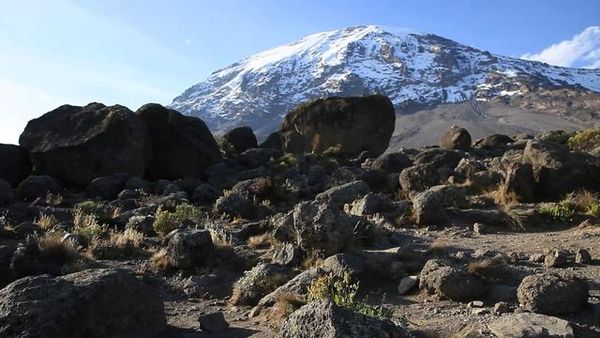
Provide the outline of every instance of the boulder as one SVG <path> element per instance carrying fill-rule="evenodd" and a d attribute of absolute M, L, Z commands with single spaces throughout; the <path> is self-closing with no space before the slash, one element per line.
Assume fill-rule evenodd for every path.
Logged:
<path fill-rule="evenodd" d="M 36 119 L 29 121 L 19 140 L 21 146 L 29 151 L 34 174 L 45 174 L 78 185 L 86 185 L 96 177 L 110 175 L 116 173 L 127 173 L 133 175 L 139 175 L 143 173 L 151 156 L 151 150 L 147 130 L 142 122 L 135 114 L 125 107 L 117 105 L 108 107 L 100 103 L 91 103 L 84 107 L 64 105 Z"/>
<path fill-rule="evenodd" d="M 544 199 L 561 198 L 567 193 L 583 189 L 594 191 L 600 190 L 600 159 L 589 154 L 577 152 L 570 152 L 565 146 L 555 143 L 536 140 L 529 140 L 523 152 L 523 162 L 531 164 L 533 172 L 533 176 L 539 187 L 539 197 Z"/>
<path fill-rule="evenodd" d="M 337 305 L 330 301 L 321 300 L 323 301 L 315 301 L 303 306 L 290 315 L 284 322 L 280 331 L 280 336 L 284 338 L 316 338 L 320 337 L 339 338 L 367 338 L 374 337 L 405 338 L 412 337 L 411 333 L 406 329 L 393 323 L 387 319 L 368 316 Z"/>
<path fill-rule="evenodd" d="M 440 185 L 430 188 L 423 192 L 414 195 L 412 198 L 413 209 L 417 224 L 422 225 L 433 225 L 437 223 L 443 223 L 448 220 L 448 216 L 445 210 L 446 207 L 460 208 L 464 208 L 468 206 L 468 202 L 462 191 L 458 187 L 444 185 Z"/>
<path fill-rule="evenodd" d="M 395 152 L 393 153 L 387 153 L 380 156 L 373 161 L 371 167 L 376 170 L 382 170 L 388 172 L 400 172 L 404 169 L 412 165 L 412 162 L 409 157 L 405 154 L 401 152 Z"/>
<path fill-rule="evenodd" d="M 487 290 L 484 283 L 466 271 L 449 265 L 444 262 L 437 259 L 432 259 L 427 261 L 421 272 L 419 279 L 419 287 L 429 292 L 451 300 L 465 302 L 482 298 L 485 294 Z"/>
<path fill-rule="evenodd" d="M 226 321 L 222 312 L 212 312 L 214 313 L 205 314 L 199 317 L 200 328 L 204 331 L 211 333 L 220 332 L 225 330 L 229 328 L 229 323 Z"/>
<path fill-rule="evenodd" d="M 213 251 L 213 243 L 209 230 L 192 230 L 180 228 L 172 231 L 166 236 L 165 241 L 167 243 L 166 250 L 166 256 L 171 266 L 180 269 L 190 269 L 204 265 L 210 257 Z"/>
<path fill-rule="evenodd" d="M 465 156 L 462 151 L 437 148 L 432 148 L 428 149 L 425 149 L 415 156 L 414 164 L 427 164 L 432 165 L 434 169 L 438 170 L 441 168 L 447 168 L 452 169 L 456 168 L 459 163 Z"/>
<path fill-rule="evenodd" d="M 6 204 L 7 204 L 14 200 L 14 193 L 11 184 L 5 180 L 0 178 L 0 206 Z"/>
<path fill-rule="evenodd" d="M 513 195 L 519 202 L 531 202 L 535 201 L 538 187 L 533 175 L 532 165 L 528 163 L 510 163 L 503 173 L 503 183 L 501 186 L 501 191 L 503 196 L 509 196 Z"/>
<path fill-rule="evenodd" d="M 257 140 L 255 135 L 250 127 L 244 126 L 246 127 L 241 127 L 235 128 L 225 133 L 222 137 L 224 141 L 228 143 L 228 145 L 232 147 L 233 152 L 238 154 L 243 152 L 251 148 L 258 148 Z"/>
<path fill-rule="evenodd" d="M 243 276 L 234 285 L 231 301 L 233 305 L 256 305 L 264 296 L 273 291 L 278 287 L 287 282 L 291 277 L 290 269 L 283 265 L 260 263 L 250 270 L 245 272 Z"/>
<path fill-rule="evenodd" d="M 100 177 L 96 178 L 87 186 L 86 191 L 87 195 L 92 198 L 99 198 L 105 200 L 112 200 L 116 198 L 118 194 L 122 191 L 126 183 L 129 178 L 128 175 L 118 174 L 113 175 Z"/>
<path fill-rule="evenodd" d="M 588 303 L 589 287 L 583 280 L 573 276 L 548 273 L 540 273 L 525 277 L 522 281 L 517 290 L 517 296 L 521 307 L 530 311 L 550 315 L 566 314 L 578 311 Z"/>
<path fill-rule="evenodd" d="M 321 193 L 316 196 L 315 200 L 326 204 L 329 206 L 336 208 L 340 208 L 344 206 L 344 204 L 349 203 L 367 194 L 370 190 L 368 185 L 363 180 L 359 180 L 331 188 Z"/>
<path fill-rule="evenodd" d="M 372 95 L 360 97 L 332 97 L 310 101 L 299 105 L 287 114 L 280 129 L 280 134 L 284 151 L 294 153 L 305 153 L 310 152 L 321 153 L 332 147 L 340 147 L 340 152 L 350 156 L 357 156 L 364 151 L 368 151 L 375 156 L 382 154 L 388 147 L 395 125 L 395 113 L 393 105 L 389 98 L 382 95 Z"/>
<path fill-rule="evenodd" d="M 488 150 L 504 149 L 509 144 L 513 143 L 514 141 L 511 137 L 501 134 L 492 134 L 487 136 L 486 136 L 477 140 L 473 143 L 473 148 L 479 149 Z"/>
<path fill-rule="evenodd" d="M 407 168 L 402 171 L 399 176 L 399 182 L 402 190 L 409 192 L 418 192 L 423 191 L 430 187 L 437 185 L 440 181 L 438 173 L 433 165 L 425 164 L 418 164 Z"/>
<path fill-rule="evenodd" d="M 467 130 L 463 128 L 456 126 L 452 126 L 440 140 L 440 147 L 444 149 L 455 150 L 461 150 L 466 151 L 470 149 L 471 145 L 471 136 Z"/>
<path fill-rule="evenodd" d="M 16 145 L 0 144 L 0 179 L 4 179 L 10 183 L 15 189 L 21 181 L 30 175 L 31 171 L 31 164 L 27 150 L 21 147 Z"/>
<path fill-rule="evenodd" d="M 294 223 L 294 227 L 296 235 L 296 244 L 302 249 L 308 252 L 313 252 L 322 257 L 327 257 L 340 252 L 356 241 L 369 230 L 369 223 L 360 217 L 347 214 L 341 210 L 315 201 L 297 203 L 293 213 Z"/>
<path fill-rule="evenodd" d="M 155 292 L 129 272 L 116 269 L 92 269 L 55 278 L 46 275 L 22 278 L 10 284 L 0 291 L 0 336 L 8 338 L 15 337 L 53 337 L 57 338 L 90 337 L 151 337 L 163 331 L 166 326 L 166 320 L 163 303 Z"/>
<path fill-rule="evenodd" d="M 258 146 L 261 148 L 275 149 L 281 151 L 282 147 L 282 142 L 280 133 L 277 131 L 268 135 L 267 138 Z"/>
<path fill-rule="evenodd" d="M 40 197 L 46 197 L 47 193 L 57 194 L 61 192 L 61 187 L 57 180 L 49 176 L 41 175 L 43 176 L 30 176 L 21 182 L 17 188 L 17 196 L 21 199 L 27 201 L 32 201 Z"/>
<path fill-rule="evenodd" d="M 531 338 L 575 338 L 573 329 L 568 321 L 559 318 L 533 313 L 511 313 L 503 316 L 488 323 L 488 328 L 497 338 L 520 338 L 524 337 Z"/>
<path fill-rule="evenodd" d="M 221 160 L 221 155 L 216 141 L 205 123 L 199 118 L 183 115 L 176 111 L 157 104 L 146 104 L 137 110 L 135 114 L 140 118 L 147 127 L 150 137 L 153 156 L 146 171 L 147 178 L 156 179 L 196 178 L 202 177 L 209 166 Z"/>

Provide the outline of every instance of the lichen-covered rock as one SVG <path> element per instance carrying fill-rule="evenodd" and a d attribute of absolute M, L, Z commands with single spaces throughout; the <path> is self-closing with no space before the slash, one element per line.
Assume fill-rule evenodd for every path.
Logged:
<path fill-rule="evenodd" d="M 164 241 L 167 243 L 166 248 L 166 256 L 171 266 L 175 268 L 184 269 L 190 269 L 204 265 L 210 257 L 214 249 L 211 236 L 209 230 L 190 230 L 181 228 L 174 230 L 167 235 Z"/>
<path fill-rule="evenodd" d="M 523 279 L 517 290 L 517 294 L 520 305 L 526 310 L 549 315 L 554 315 L 571 313 L 580 310 L 583 306 L 587 304 L 589 295 L 589 286 L 582 280 L 573 276 L 548 273 L 541 273 L 528 276 Z"/>
<path fill-rule="evenodd" d="M 158 104 L 147 104 L 139 108 L 135 113 L 145 125 L 150 137 L 153 156 L 145 173 L 149 178 L 156 179 L 163 178 L 167 179 L 188 178 L 195 178 L 202 177 L 209 166 L 221 160 L 221 155 L 216 141 L 205 123 L 199 118 L 181 114 L 174 110 L 166 108 Z"/>
<path fill-rule="evenodd" d="M 425 164 L 418 164 L 402 170 L 399 176 L 399 182 L 402 190 L 409 192 L 418 192 L 426 190 L 428 188 L 439 184 L 440 178 L 438 173 L 433 165 Z"/>
<path fill-rule="evenodd" d="M 135 114 L 125 107 L 117 105 L 108 107 L 100 103 L 91 103 L 84 107 L 64 105 L 36 119 L 29 121 L 19 140 L 21 146 L 29 151 L 33 167 L 33 173 L 49 175 L 64 181 L 84 186 L 97 177 L 120 173 L 127 173 L 133 175 L 142 175 L 151 157 L 151 150 L 147 130 L 143 123 Z"/>
<path fill-rule="evenodd" d="M 454 150 L 461 150 L 466 151 L 470 149 L 471 145 L 471 137 L 469 133 L 466 129 L 456 126 L 452 126 L 440 140 L 440 147 L 445 149 Z"/>
<path fill-rule="evenodd" d="M 449 265 L 437 259 L 432 259 L 427 261 L 421 272 L 419 279 L 419 287 L 429 292 L 451 300 L 459 301 L 463 302 L 480 299 L 486 293 L 487 289 L 484 283 L 466 271 Z"/>
<path fill-rule="evenodd" d="M 8 338 L 17 337 L 47 337 L 62 338 L 87 337 L 91 338 L 110 337 L 150 337 L 163 331 L 166 326 L 166 321 L 163 303 L 149 287 L 130 273 L 123 270 L 113 269 L 92 269 L 55 278 L 46 275 L 22 278 L 10 284 L 0 291 L 0 336 Z"/>
<path fill-rule="evenodd" d="M 280 134 L 284 151 L 294 153 L 323 152 L 331 147 L 341 147 L 340 152 L 355 157 L 365 150 L 376 156 L 383 153 L 388 147 L 395 126 L 395 113 L 393 105 L 389 98 L 381 95 L 373 95 L 361 97 L 332 97 L 310 101 L 299 105 L 287 114 L 280 129 Z"/>
<path fill-rule="evenodd" d="M 336 253 L 340 252 L 356 241 L 369 230 L 369 222 L 361 217 L 350 215 L 336 208 L 333 208 L 325 204 L 314 201 L 302 202 L 296 205 L 293 215 L 294 219 L 294 227 L 296 234 L 296 244 L 302 249 L 308 252 L 313 252 L 317 254 L 321 257 L 327 257 Z"/>
<path fill-rule="evenodd" d="M 331 188 L 321 193 L 316 196 L 315 200 L 326 204 L 334 208 L 338 208 L 342 207 L 345 203 L 349 203 L 353 201 L 358 198 L 362 197 L 370 191 L 369 186 L 363 181 L 359 180 Z"/>
<path fill-rule="evenodd" d="M 264 296 L 273 291 L 278 287 L 287 282 L 291 277 L 291 273 L 290 269 L 283 265 L 275 264 L 270 264 L 260 263 L 250 270 L 245 272 L 243 277 L 235 283 L 231 300 L 232 304 L 237 305 L 256 305 Z"/>
<path fill-rule="evenodd" d="M 308 304 L 295 311 L 284 323 L 280 331 L 280 336 L 284 338 L 317 338 L 321 337 L 334 338 L 369 338 L 373 337 L 404 338 L 412 337 L 411 333 L 406 329 L 396 325 L 389 320 L 381 318 L 367 316 L 337 305 L 330 301 L 315 301 Z"/>

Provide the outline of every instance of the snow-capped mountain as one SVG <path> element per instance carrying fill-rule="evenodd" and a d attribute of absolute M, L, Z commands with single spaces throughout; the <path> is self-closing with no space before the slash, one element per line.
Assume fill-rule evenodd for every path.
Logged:
<path fill-rule="evenodd" d="M 248 125 L 254 128 L 259 136 L 263 136 L 277 128 L 282 118 L 293 107 L 304 100 L 327 96 L 343 96 L 381 93 L 390 97 L 400 115 L 443 104 L 467 102 L 519 102 L 521 109 L 532 103 L 514 99 L 544 90 L 567 88 L 576 92 L 600 93 L 600 69 L 577 69 L 557 67 L 542 63 L 491 54 L 435 35 L 387 29 L 377 26 L 359 26 L 310 35 L 298 41 L 259 53 L 213 73 L 204 81 L 193 86 L 174 99 L 170 106 L 184 113 L 201 117 L 215 133 L 238 125 Z"/>

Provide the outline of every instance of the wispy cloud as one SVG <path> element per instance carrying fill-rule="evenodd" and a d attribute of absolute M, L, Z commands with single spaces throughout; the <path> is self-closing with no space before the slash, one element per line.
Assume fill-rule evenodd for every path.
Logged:
<path fill-rule="evenodd" d="M 600 68 L 600 26 L 590 26 L 570 39 L 559 42 L 548 47 L 538 53 L 528 53 L 521 56 L 524 59 L 544 62 L 552 65 L 568 67 Z"/>

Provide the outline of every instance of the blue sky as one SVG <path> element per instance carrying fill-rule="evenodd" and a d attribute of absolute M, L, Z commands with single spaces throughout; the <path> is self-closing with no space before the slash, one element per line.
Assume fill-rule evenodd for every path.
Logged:
<path fill-rule="evenodd" d="M 360 24 L 375 24 L 393 27 L 403 27 L 440 35 L 494 53 L 538 60 L 559 65 L 577 67 L 600 67 L 600 0 L 477 1 L 473 0 L 431 1 L 283 0 L 218 0 L 213 1 L 97 0 L 0 0 L 0 143 L 15 143 L 26 122 L 64 103 L 79 104 L 95 101 L 111 104 L 120 103 L 134 110 L 146 102 L 168 103 L 186 88 L 206 78 L 211 72 L 262 50 L 292 41 L 312 33 Z"/>

